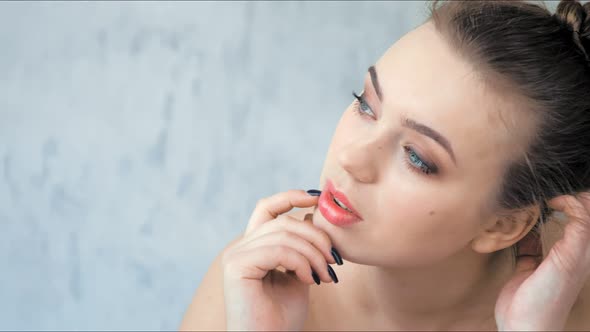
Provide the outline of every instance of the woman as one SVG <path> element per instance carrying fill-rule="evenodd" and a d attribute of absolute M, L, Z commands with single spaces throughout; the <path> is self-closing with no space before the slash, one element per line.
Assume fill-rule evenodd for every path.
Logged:
<path fill-rule="evenodd" d="M 366 74 L 364 89 L 342 116 L 329 148 L 320 180 L 321 191 L 290 190 L 258 201 L 243 235 L 229 244 L 207 273 L 185 317 L 181 329 L 316 330 L 512 330 L 590 330 L 590 193 L 590 124 L 590 5 L 562 0 L 554 15 L 536 5 L 523 2 L 472 1 L 433 3 L 429 20 L 397 41 Z M 558 221 L 559 212 L 568 219 L 563 235 L 544 256 L 537 233 Z"/>

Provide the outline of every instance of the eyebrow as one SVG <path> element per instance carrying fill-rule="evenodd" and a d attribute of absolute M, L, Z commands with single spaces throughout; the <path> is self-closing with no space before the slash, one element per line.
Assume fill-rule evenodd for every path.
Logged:
<path fill-rule="evenodd" d="M 370 75 L 372 84 L 375 90 L 380 101 L 382 101 L 382 96 L 380 87 L 376 71 L 374 65 L 373 65 L 368 68 L 368 71 Z"/>
<path fill-rule="evenodd" d="M 433 129 L 427 126 L 408 118 L 403 118 L 402 123 L 403 126 L 414 130 L 421 134 L 422 134 L 431 138 L 442 146 L 449 154 L 456 165 L 456 161 L 454 153 L 450 143 L 445 137 Z"/>
<path fill-rule="evenodd" d="M 452 148 L 450 143 L 444 136 L 433 129 L 423 124 L 417 122 L 411 119 L 404 117 L 402 121 L 402 125 L 415 131 L 431 138 L 444 148 L 449 154 L 454 163 L 456 164 L 456 159 Z M 371 79 L 372 84 L 375 90 L 380 101 L 382 101 L 382 96 L 377 73 L 373 64 L 368 69 Z"/>

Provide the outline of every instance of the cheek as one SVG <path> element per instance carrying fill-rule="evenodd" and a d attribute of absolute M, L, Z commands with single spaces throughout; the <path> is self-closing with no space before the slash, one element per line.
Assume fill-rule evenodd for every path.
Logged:
<path fill-rule="evenodd" d="M 470 212 L 458 198 L 463 196 L 449 188 L 436 188 L 445 185 L 440 183 L 421 183 L 415 179 L 419 175 L 403 174 L 396 182 L 382 199 L 384 203 L 378 205 L 388 207 L 375 209 L 377 214 L 374 220 L 379 220 L 371 235 L 375 248 L 387 248 L 382 255 L 382 263 L 386 262 L 396 265 L 414 266 L 432 263 L 454 254 L 466 246 L 473 237 L 476 231 L 476 224 L 472 217 Z"/>

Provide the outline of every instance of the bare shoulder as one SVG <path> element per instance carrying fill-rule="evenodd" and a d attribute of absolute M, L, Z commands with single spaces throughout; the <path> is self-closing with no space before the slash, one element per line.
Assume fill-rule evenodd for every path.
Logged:
<path fill-rule="evenodd" d="M 242 234 L 229 243 L 214 259 L 196 291 L 179 327 L 179 331 L 186 331 L 205 330 L 209 331 L 216 330 L 225 330 L 225 307 L 223 289 L 223 273 L 221 261 L 225 249 L 241 239 Z"/>

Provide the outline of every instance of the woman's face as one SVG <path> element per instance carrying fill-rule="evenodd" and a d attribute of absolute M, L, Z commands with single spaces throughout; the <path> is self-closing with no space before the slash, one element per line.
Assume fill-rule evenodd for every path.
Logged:
<path fill-rule="evenodd" d="M 363 221 L 343 227 L 329 223 L 319 208 L 314 211 L 314 224 L 327 232 L 342 255 L 350 261 L 364 264 L 398 266 L 414 266 L 432 263 L 452 255 L 469 246 L 470 242 L 484 230 L 484 225 L 494 218 L 493 202 L 508 161 L 518 150 L 521 145 L 506 117 L 512 104 L 483 86 L 474 69 L 450 49 L 431 23 L 426 23 L 406 35 L 394 44 L 374 66 L 375 72 L 365 74 L 362 96 L 366 104 L 361 105 L 355 100 L 342 115 L 327 154 L 319 185 L 324 189 L 328 181 L 346 195 L 352 206 L 362 217 Z"/>

